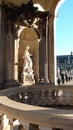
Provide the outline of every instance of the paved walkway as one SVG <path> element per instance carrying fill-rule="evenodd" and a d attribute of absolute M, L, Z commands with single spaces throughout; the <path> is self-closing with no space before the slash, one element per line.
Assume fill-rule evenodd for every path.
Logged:
<path fill-rule="evenodd" d="M 65 82 L 64 85 L 73 85 L 73 79 L 68 82 Z"/>

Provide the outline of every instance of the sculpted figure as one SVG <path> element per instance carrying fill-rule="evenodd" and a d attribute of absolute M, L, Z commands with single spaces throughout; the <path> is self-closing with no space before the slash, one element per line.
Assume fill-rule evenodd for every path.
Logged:
<path fill-rule="evenodd" d="M 32 60 L 30 56 L 33 55 L 29 53 L 29 48 L 31 47 L 27 46 L 26 45 L 26 50 L 25 48 L 23 59 L 24 57 L 23 70 L 23 74 L 24 72 L 28 73 L 32 73 L 33 72 L 32 67 Z"/>

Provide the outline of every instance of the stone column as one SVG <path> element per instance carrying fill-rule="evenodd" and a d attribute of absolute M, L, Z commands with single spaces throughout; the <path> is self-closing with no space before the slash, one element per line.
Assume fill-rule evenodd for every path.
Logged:
<path fill-rule="evenodd" d="M 49 58 L 48 56 L 48 61 L 49 65 L 48 68 L 49 72 L 48 70 L 49 76 L 50 85 L 51 84 L 55 84 L 56 74 L 55 76 L 56 72 L 55 73 L 56 69 L 55 66 L 56 68 L 56 61 L 55 54 L 55 50 L 54 37 L 54 17 L 52 16 L 51 20 L 50 18 L 49 31 L 49 45 L 48 49 L 49 47 L 48 54 Z"/>
<path fill-rule="evenodd" d="M 48 48 L 49 40 L 48 42 L 49 32 L 49 23 L 48 16 L 47 16 L 41 25 L 40 29 L 41 37 L 42 37 L 40 43 L 39 47 L 41 48 L 39 48 L 40 54 L 39 52 L 40 56 L 40 63 L 39 61 L 40 65 L 40 83 L 49 83 L 48 74 Z"/>
<path fill-rule="evenodd" d="M 14 80 L 18 81 L 18 53 L 19 43 L 18 39 L 15 39 L 14 48 Z"/>
<path fill-rule="evenodd" d="M 48 74 L 48 42 L 49 30 L 49 24 L 48 15 L 46 18 L 46 41 L 45 45 L 46 43 L 45 48 L 45 55 L 44 68 L 44 75 L 45 83 L 49 83 Z"/>
<path fill-rule="evenodd" d="M 13 49 L 14 43 L 11 30 L 11 21 L 9 19 L 8 24 L 8 30 L 6 38 L 7 38 L 6 41 L 6 50 L 7 58 L 6 56 L 7 62 L 7 80 L 12 80 L 12 72 L 13 68 L 12 70 L 13 57 L 12 52 L 13 54 Z"/>
<path fill-rule="evenodd" d="M 39 28 L 41 36 L 41 39 L 39 45 L 39 83 L 41 84 L 44 80 L 44 58 L 45 60 L 44 55 L 44 48 L 43 50 L 44 46 L 43 48 L 45 41 L 44 33 L 45 31 L 44 27 L 45 29 L 44 25 L 41 25 Z"/>
<path fill-rule="evenodd" d="M 8 24 L 6 38 L 6 80 L 5 87 L 6 85 L 9 86 L 13 84 L 14 84 L 14 36 L 12 31 L 11 28 L 12 24 L 11 26 L 11 21 L 10 20 L 6 21 L 9 22 L 6 24 Z"/>
<path fill-rule="evenodd" d="M 1 5 L 1 0 L 0 1 L 0 89 L 2 89 L 2 85 L 4 80 L 5 72 L 4 60 L 5 54 L 5 18 L 4 11 Z"/>
<path fill-rule="evenodd" d="M 0 9 L 0 86 L 2 84 L 2 44 L 1 33 L 2 35 L 1 30 L 1 25 L 2 27 L 1 22 L 1 6 Z M 1 0 L 0 1 L 0 6 L 1 4 Z M 0 87 L 0 88 L 1 88 L 2 87 Z"/>

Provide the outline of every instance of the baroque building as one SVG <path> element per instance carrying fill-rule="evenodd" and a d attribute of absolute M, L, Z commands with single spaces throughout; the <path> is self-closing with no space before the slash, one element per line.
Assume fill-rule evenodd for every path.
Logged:
<path fill-rule="evenodd" d="M 64 1 L 65 0 L 0 0 L 0 130 L 72 130 L 73 128 L 73 109 L 72 111 L 73 105 L 73 86 L 56 85 L 56 66 L 55 45 L 55 39 L 56 19 L 58 15 L 58 10 L 60 6 Z M 30 48 L 28 52 L 28 49 L 26 53 L 31 54 L 30 57 L 32 64 L 33 70 L 29 72 L 29 68 L 23 69 L 24 61 L 24 56 L 26 48 Z M 33 81 L 30 86 L 27 80 L 28 81 Z M 70 62 L 68 56 L 68 63 Z M 27 82 L 28 84 L 24 84 Z"/>
<path fill-rule="evenodd" d="M 58 55 L 57 58 L 57 82 L 60 83 L 60 82 L 64 83 L 66 80 L 66 82 L 71 81 L 69 80 L 73 78 L 73 58 L 72 51 L 70 55 Z"/>
<path fill-rule="evenodd" d="M 57 67 L 58 67 L 62 70 L 72 70 L 73 68 L 73 57 L 72 53 L 69 55 L 61 55 L 57 56 Z"/>

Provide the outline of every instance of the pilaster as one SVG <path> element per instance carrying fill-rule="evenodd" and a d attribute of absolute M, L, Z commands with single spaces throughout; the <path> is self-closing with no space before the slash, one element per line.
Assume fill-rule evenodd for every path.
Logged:
<path fill-rule="evenodd" d="M 45 31 L 44 27 L 45 29 L 44 25 L 40 26 L 39 28 L 41 36 L 41 38 L 39 46 L 39 83 L 42 83 L 44 79 L 44 58 L 45 60 L 44 55 L 44 45 L 45 41 L 44 32 Z"/>
<path fill-rule="evenodd" d="M 1 6 L 0 9 L 0 85 L 2 82 L 2 61 L 1 59 L 2 51 L 1 52 L 2 48 L 1 35 Z M 0 6 L 1 4 L 1 0 L 0 1 Z M 0 88 L 1 88 L 1 87 L 0 86 Z"/>
<path fill-rule="evenodd" d="M 0 1 L 0 89 L 1 89 L 4 87 L 2 86 L 4 81 L 4 78 L 5 74 L 4 76 L 5 72 L 5 66 L 4 62 L 5 54 L 5 21 L 4 23 L 5 19 L 4 9 L 3 11 L 1 0 Z"/>
<path fill-rule="evenodd" d="M 18 39 L 15 39 L 14 46 L 14 80 L 18 80 L 18 53 L 19 43 Z"/>
<path fill-rule="evenodd" d="M 15 50 L 14 52 L 15 48 L 15 44 L 14 37 L 15 39 L 14 32 L 12 32 L 12 28 L 13 28 L 12 24 L 10 20 L 7 20 L 7 25 L 8 23 L 7 28 L 6 32 L 7 30 L 6 38 L 6 76 L 5 89 L 7 85 L 9 87 L 14 86 L 18 84 L 17 81 L 18 83 L 17 79 L 17 75 L 15 79 L 15 72 L 14 74 L 15 67 L 14 69 L 15 65 L 16 64 L 17 64 L 15 61 L 14 56 L 15 58 Z"/>
<path fill-rule="evenodd" d="M 14 47 L 14 43 L 12 34 L 11 29 L 11 24 L 9 20 L 8 23 L 8 28 L 6 36 L 6 57 L 7 71 L 7 78 L 6 76 L 7 80 L 12 80 L 13 76 L 13 71 L 12 64 L 14 63 L 13 59 L 14 61 L 13 57 L 14 53 L 13 55 L 14 50 L 13 52 Z"/>
<path fill-rule="evenodd" d="M 41 28 L 41 34 L 42 38 L 40 44 L 40 79 L 41 81 L 40 82 L 45 84 L 49 84 L 49 79 L 48 70 L 49 72 L 48 68 L 49 64 L 48 59 L 48 55 L 49 47 L 48 49 L 49 45 L 49 17 L 47 16 L 46 15 L 44 23 Z"/>
<path fill-rule="evenodd" d="M 49 83 L 48 72 L 48 64 L 49 66 L 48 59 L 48 48 L 49 40 L 48 42 L 49 32 L 49 20 L 47 15 L 46 20 L 46 37 L 45 50 L 45 55 L 44 68 L 44 75 L 45 83 Z"/>
<path fill-rule="evenodd" d="M 54 17 L 52 16 L 51 20 L 50 18 L 49 29 L 49 45 L 48 49 L 49 47 L 48 54 L 49 58 L 48 56 L 48 61 L 49 65 L 48 68 L 49 72 L 48 70 L 49 76 L 50 84 L 55 84 L 55 64 L 56 66 L 55 61 L 56 63 L 55 59 L 56 61 L 55 56 L 55 51 L 54 38 Z"/>

